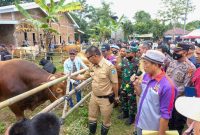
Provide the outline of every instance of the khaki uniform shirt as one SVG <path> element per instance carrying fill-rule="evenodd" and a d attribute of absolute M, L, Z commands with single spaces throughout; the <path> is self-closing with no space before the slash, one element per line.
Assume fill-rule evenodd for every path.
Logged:
<path fill-rule="evenodd" d="M 169 67 L 168 67 L 166 72 L 169 77 L 173 80 L 178 90 L 178 96 L 183 95 L 185 86 L 188 86 L 191 80 L 193 74 L 196 69 L 194 65 L 193 65 L 187 58 L 185 62 L 179 62 L 176 60 L 172 60 L 169 65 Z"/>
<path fill-rule="evenodd" d="M 102 58 L 98 65 L 94 65 L 90 66 L 88 71 L 85 72 L 84 77 L 85 78 L 87 78 L 92 77 L 93 81 L 92 82 L 92 90 L 94 95 L 97 96 L 106 96 L 112 93 L 113 93 L 112 86 L 112 84 L 117 83 L 118 83 L 118 78 L 116 69 L 113 64 L 104 58 Z"/>

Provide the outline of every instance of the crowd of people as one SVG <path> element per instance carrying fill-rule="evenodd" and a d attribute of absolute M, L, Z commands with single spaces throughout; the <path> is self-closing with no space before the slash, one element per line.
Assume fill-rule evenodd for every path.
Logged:
<path fill-rule="evenodd" d="M 77 77 L 74 79 L 83 80 L 91 77 L 93 78 L 92 87 L 92 94 L 89 106 L 89 129 L 91 135 L 96 133 L 98 113 L 101 113 L 103 120 L 101 134 L 106 135 L 111 125 L 111 115 L 112 109 L 105 100 L 106 99 L 115 107 L 118 103 L 121 114 L 118 118 L 124 120 L 126 125 L 130 125 L 135 124 L 135 134 L 142 135 L 142 130 L 153 130 L 158 131 L 159 135 L 164 135 L 166 130 L 176 130 L 180 135 L 189 131 L 183 132 L 187 119 L 182 113 L 178 112 L 174 106 L 176 99 L 182 96 L 185 96 L 189 87 L 189 94 L 194 87 L 194 82 L 192 82 L 192 78 L 197 75 L 194 73 L 199 66 L 199 45 L 187 42 L 180 42 L 175 46 L 171 46 L 167 44 L 161 44 L 156 48 L 152 49 L 152 43 L 144 42 L 140 44 L 132 43 L 129 45 L 103 44 L 100 49 L 94 46 L 89 47 L 86 51 L 86 55 L 88 59 L 92 64 L 89 71 L 84 74 Z M 198 93 L 198 88 L 197 90 L 193 93 Z M 115 80 L 117 76 L 119 80 Z M 195 94 L 192 96 L 199 96 Z"/>
<path fill-rule="evenodd" d="M 185 114 L 181 109 L 176 109 L 174 103 L 181 97 L 189 95 L 199 97 L 200 71 L 199 73 L 200 57 L 200 45 L 187 42 L 180 42 L 174 46 L 170 46 L 170 44 L 159 44 L 158 47 L 154 48 L 152 43 L 148 42 L 136 43 L 132 42 L 129 44 L 104 44 L 99 47 L 91 46 L 84 52 L 91 65 L 89 65 L 89 70 L 72 78 L 70 84 L 70 90 L 80 84 L 80 81 L 92 77 L 92 92 L 89 104 L 88 103 L 89 134 L 92 135 L 96 134 L 97 124 L 97 120 L 100 113 L 102 117 L 101 135 L 107 135 L 110 127 L 113 108 L 119 109 L 120 114 L 117 119 L 124 120 L 126 125 L 133 125 L 134 123 L 135 130 L 134 134 L 141 135 L 143 130 L 151 130 L 158 131 L 158 135 L 165 135 L 166 130 L 176 130 L 180 135 L 184 134 L 185 135 L 193 132 L 196 124 L 200 120 Z M 81 59 L 78 58 L 76 50 L 69 50 L 69 58 L 64 63 L 64 73 L 69 74 L 77 71 L 83 68 L 88 68 Z M 76 93 L 77 102 L 81 101 L 81 94 L 80 91 Z M 70 107 L 73 107 L 72 99 L 69 100 Z M 187 124 L 188 128 L 185 132 L 184 130 Z M 183 107 L 188 108 L 187 104 L 183 105 Z M 196 134 L 200 134 L 197 130 Z"/>

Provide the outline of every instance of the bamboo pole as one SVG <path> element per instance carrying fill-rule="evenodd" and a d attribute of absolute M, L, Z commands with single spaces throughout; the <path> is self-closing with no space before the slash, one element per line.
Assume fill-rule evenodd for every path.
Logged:
<path fill-rule="evenodd" d="M 66 96 L 69 97 L 70 83 L 71 83 L 70 80 L 71 70 L 70 73 L 67 79 L 67 85 L 66 92 Z M 64 105 L 61 119 L 63 119 L 63 115 L 64 117 L 66 110 L 67 112 L 68 105 L 67 107 L 68 101 L 69 100 L 65 100 L 65 101 Z"/>
<path fill-rule="evenodd" d="M 64 119 L 77 108 L 90 96 L 92 92 L 90 92 L 90 93 L 86 95 L 83 99 L 80 100 L 82 101 L 80 101 L 71 109 L 66 113 L 62 119 Z"/>
<path fill-rule="evenodd" d="M 67 96 L 64 96 L 58 99 L 48 106 L 38 113 L 38 114 L 41 113 L 49 112 L 50 111 L 57 106 L 63 102 Z M 87 86 L 92 80 L 92 78 L 90 78 L 86 80 L 77 86 L 76 88 L 69 92 L 69 97 L 67 98 L 71 97 L 75 92 L 76 94 L 76 90 L 81 90 L 82 92 L 82 89 L 80 88 Z"/>
<path fill-rule="evenodd" d="M 26 92 L 11 98 L 6 100 L 2 102 L 0 102 L 0 110 L 5 107 L 8 106 L 9 106 L 28 97 L 37 93 L 47 88 L 60 82 L 64 80 L 69 76 L 67 75 L 62 77 L 61 77 L 57 79 L 56 79 L 44 84 L 30 90 Z M 85 69 L 83 69 L 71 74 L 71 76 L 74 76 L 86 71 L 87 70 L 89 69 L 87 68 Z"/>

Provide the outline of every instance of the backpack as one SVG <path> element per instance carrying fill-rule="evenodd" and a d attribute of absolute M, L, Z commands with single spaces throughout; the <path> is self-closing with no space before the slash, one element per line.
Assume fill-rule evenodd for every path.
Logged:
<path fill-rule="evenodd" d="M 197 97 L 200 97 L 200 68 L 198 68 L 194 73 L 192 79 L 192 83 L 193 83 L 196 90 Z"/>

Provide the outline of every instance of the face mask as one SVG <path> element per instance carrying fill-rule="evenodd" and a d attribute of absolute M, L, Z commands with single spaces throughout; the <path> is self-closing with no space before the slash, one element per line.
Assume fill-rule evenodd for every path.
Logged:
<path fill-rule="evenodd" d="M 119 52 L 117 51 L 112 51 L 113 54 L 117 54 Z"/>
<path fill-rule="evenodd" d="M 128 56 L 127 58 L 130 62 L 131 61 L 133 57 L 132 56 Z"/>
<path fill-rule="evenodd" d="M 176 60 L 177 60 L 183 57 L 182 54 L 173 53 L 173 59 Z"/>

